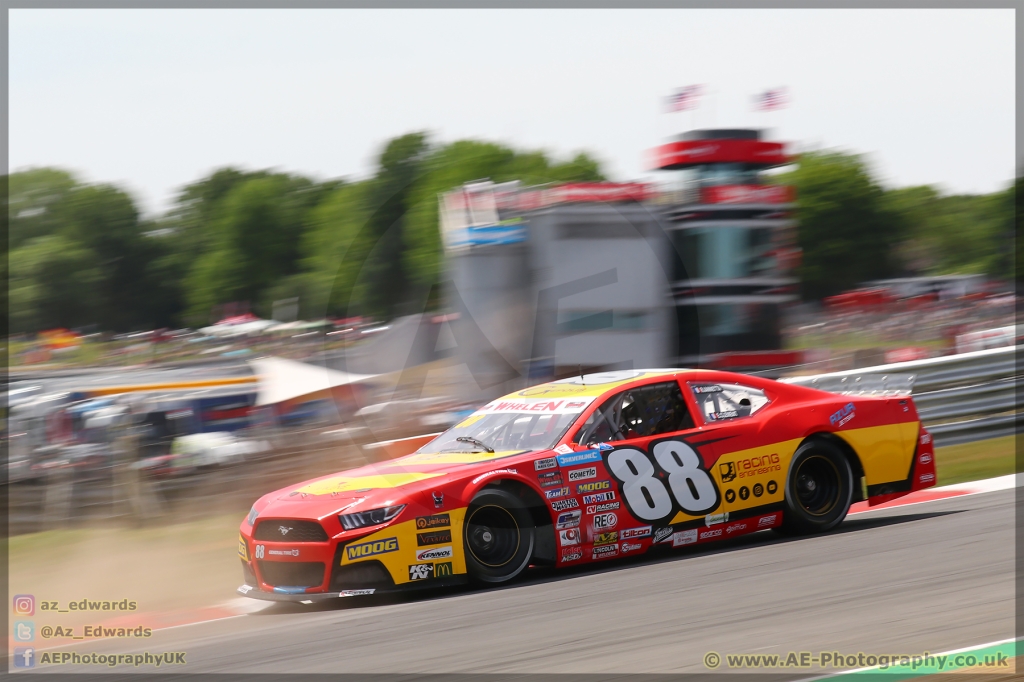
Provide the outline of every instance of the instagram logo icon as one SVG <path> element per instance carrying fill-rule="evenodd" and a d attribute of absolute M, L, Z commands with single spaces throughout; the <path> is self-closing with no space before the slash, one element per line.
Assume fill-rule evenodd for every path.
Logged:
<path fill-rule="evenodd" d="M 34 615 L 35 605 L 35 600 L 33 595 L 15 595 L 13 599 L 14 614 L 21 616 L 30 616 Z"/>

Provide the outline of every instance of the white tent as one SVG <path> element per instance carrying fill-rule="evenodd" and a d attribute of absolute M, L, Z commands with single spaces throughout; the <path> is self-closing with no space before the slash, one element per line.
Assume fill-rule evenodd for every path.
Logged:
<path fill-rule="evenodd" d="M 263 357 L 248 361 L 258 378 L 257 406 L 275 404 L 312 394 L 329 390 L 335 387 L 358 383 L 371 379 L 378 375 L 353 374 L 329 369 L 319 366 L 276 357 Z"/>

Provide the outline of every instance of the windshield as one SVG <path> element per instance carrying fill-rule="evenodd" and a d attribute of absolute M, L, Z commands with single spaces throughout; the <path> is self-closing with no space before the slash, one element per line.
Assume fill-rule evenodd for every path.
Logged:
<path fill-rule="evenodd" d="M 495 401 L 476 412 L 420 449 L 419 453 L 456 452 L 472 452 L 485 451 L 489 448 L 497 452 L 512 451 L 543 450 L 553 448 L 583 410 L 591 403 L 592 398 L 574 399 L 570 400 L 524 399 L 513 401 Z"/>

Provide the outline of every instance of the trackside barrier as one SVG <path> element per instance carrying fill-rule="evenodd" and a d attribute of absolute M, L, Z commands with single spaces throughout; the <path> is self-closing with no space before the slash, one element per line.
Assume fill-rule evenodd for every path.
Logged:
<path fill-rule="evenodd" d="M 811 376 L 783 378 L 784 382 L 828 390 L 847 385 L 854 386 L 869 378 L 876 383 L 887 377 L 912 377 L 912 396 L 921 418 L 938 445 L 950 445 L 1015 434 L 1019 416 L 1016 399 L 1016 383 L 1018 376 L 1016 354 L 1023 346 L 985 350 L 948 356 Z"/>

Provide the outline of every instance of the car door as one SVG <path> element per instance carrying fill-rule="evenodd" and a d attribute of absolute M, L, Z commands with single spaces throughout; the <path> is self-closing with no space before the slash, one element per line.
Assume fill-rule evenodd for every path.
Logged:
<path fill-rule="evenodd" d="M 702 430 L 709 443 L 709 454 L 715 460 L 714 473 L 721 486 L 724 504 L 722 509 L 733 519 L 749 516 L 775 508 L 783 501 L 787 454 L 779 451 L 777 444 L 750 446 L 761 441 L 757 436 L 759 421 L 753 417 L 770 404 L 771 398 L 762 390 L 739 383 L 704 381 L 691 381 L 686 384 L 697 406 L 698 418 L 703 424 Z"/>
<path fill-rule="evenodd" d="M 612 508 L 622 509 L 636 520 L 633 526 L 649 527 L 652 533 L 671 525 L 689 522 L 703 522 L 704 516 L 717 512 L 722 501 L 719 489 L 704 459 L 690 442 L 700 435 L 678 381 L 672 380 L 623 390 L 605 400 L 574 436 L 574 442 L 600 449 L 607 479 L 590 484 L 574 484 L 574 493 L 582 494 L 590 538 L 599 542 L 608 538 L 602 534 L 612 532 L 601 513 L 608 510 L 607 504 L 621 503 Z M 601 496 L 604 490 L 612 492 L 614 501 Z"/>

